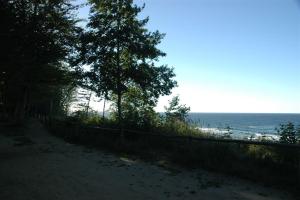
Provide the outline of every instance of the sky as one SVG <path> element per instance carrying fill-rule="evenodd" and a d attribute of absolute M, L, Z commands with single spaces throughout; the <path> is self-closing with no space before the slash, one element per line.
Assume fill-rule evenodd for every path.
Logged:
<path fill-rule="evenodd" d="M 173 89 L 171 96 L 165 96 L 160 99 L 156 110 L 162 112 L 173 95 L 180 95 L 181 103 L 190 106 L 192 112 L 271 113 L 300 113 L 300 0 L 134 0 L 136 4 L 141 5 L 145 2 L 145 8 L 139 17 L 143 18 L 149 16 L 150 20 L 147 27 L 150 31 L 158 30 L 166 35 L 159 47 L 168 55 L 160 60 L 158 64 L 166 64 L 174 69 L 179 87 Z M 88 7 L 80 9 L 79 14 L 80 18 L 88 18 Z M 100 107 L 95 102 L 94 106 Z"/>

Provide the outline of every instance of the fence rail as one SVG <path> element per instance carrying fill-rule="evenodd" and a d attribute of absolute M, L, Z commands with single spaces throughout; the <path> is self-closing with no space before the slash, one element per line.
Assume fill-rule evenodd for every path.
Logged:
<path fill-rule="evenodd" d="M 168 159 L 177 163 L 193 167 L 198 166 L 212 170 L 233 174 L 256 181 L 260 181 L 273 184 L 274 182 L 285 185 L 295 185 L 299 186 L 300 180 L 300 144 L 286 144 L 277 142 L 213 138 L 183 135 L 177 135 L 167 134 L 157 130 L 147 131 L 125 129 L 121 130 L 117 128 L 107 127 L 84 126 L 73 122 L 64 122 L 59 120 L 55 120 L 48 124 L 54 133 L 68 141 L 80 144 L 85 144 L 123 152 L 131 153 L 148 157 Z"/>
<path fill-rule="evenodd" d="M 162 134 L 156 133 L 152 131 L 153 132 L 147 132 L 136 130 L 126 129 L 122 130 L 126 133 L 131 133 L 141 135 L 151 136 L 158 137 L 163 137 L 169 139 L 176 139 L 180 140 L 180 139 L 184 140 L 199 141 L 208 141 L 220 143 L 233 143 L 237 144 L 256 145 L 262 145 L 267 146 L 280 147 L 291 148 L 300 149 L 300 145 L 298 144 L 289 144 L 276 142 L 266 141 L 245 140 L 233 139 L 211 138 L 207 137 L 185 136 L 177 136 Z M 106 131 L 111 131 L 116 133 L 120 133 L 120 129 L 113 128 L 95 127 L 82 127 L 80 128 L 87 129 L 85 128 Z"/>

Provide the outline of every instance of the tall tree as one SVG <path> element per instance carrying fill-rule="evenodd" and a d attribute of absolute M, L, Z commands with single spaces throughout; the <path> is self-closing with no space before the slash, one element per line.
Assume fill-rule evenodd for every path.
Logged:
<path fill-rule="evenodd" d="M 0 44 L 0 72 L 6 76 L 1 77 L 2 87 L 1 95 L 6 108 L 18 118 L 22 118 L 30 106 L 30 100 L 40 100 L 35 98 L 39 94 L 45 95 L 45 99 L 51 108 L 53 104 L 54 99 L 57 99 L 55 95 L 58 88 L 65 84 L 69 84 L 71 80 L 70 72 L 67 62 L 68 58 L 74 54 L 74 46 L 77 40 L 77 34 L 81 31 L 76 25 L 77 21 L 73 12 L 77 8 L 71 4 L 70 0 L 9 0 L 11 1 L 0 0 L 0 7 L 1 31 Z"/>
<path fill-rule="evenodd" d="M 177 83 L 172 79 L 175 75 L 172 69 L 165 66 L 157 66 L 158 58 L 167 55 L 157 48 L 157 46 L 165 35 L 157 31 L 151 32 L 145 27 L 148 21 L 148 18 L 140 20 L 138 17 L 143 8 L 133 4 L 133 0 L 118 0 L 114 1 L 108 0 L 91 0 L 90 20 L 88 24 L 89 31 L 86 33 L 84 41 L 84 48 L 86 63 L 91 65 L 91 69 L 90 74 L 99 91 L 104 93 L 109 91 L 117 96 L 116 101 L 119 122 L 121 129 L 123 116 L 122 111 L 122 96 L 132 87 L 137 87 L 150 99 L 156 103 L 159 96 L 170 94 L 171 90 Z"/>

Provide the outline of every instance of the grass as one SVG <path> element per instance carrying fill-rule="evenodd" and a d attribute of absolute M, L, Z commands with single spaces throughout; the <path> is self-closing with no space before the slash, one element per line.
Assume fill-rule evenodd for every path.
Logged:
<path fill-rule="evenodd" d="M 174 163 L 189 168 L 195 168 L 200 167 L 212 171 L 224 173 L 262 183 L 266 185 L 282 187 L 296 192 L 300 191 L 299 183 L 300 175 L 300 148 L 290 148 L 282 146 L 274 146 L 250 144 L 229 143 L 225 143 L 218 141 L 199 141 L 189 139 L 189 137 L 166 137 L 172 135 L 191 136 L 197 133 L 187 127 L 183 126 L 176 132 L 172 132 L 173 127 L 168 127 L 165 129 L 166 133 L 163 133 L 164 129 L 160 129 L 160 135 L 144 134 L 133 133 L 125 131 L 124 138 L 121 138 L 119 132 L 106 130 L 105 131 L 89 127 L 62 122 L 55 122 L 49 127 L 55 135 L 62 137 L 69 142 L 80 144 L 88 145 L 122 154 L 137 156 L 143 159 L 152 161 L 155 160 L 163 160 L 170 163 Z M 218 188 L 219 184 L 209 183 L 208 185 L 214 185 Z M 191 132 L 184 133 L 186 130 Z"/>

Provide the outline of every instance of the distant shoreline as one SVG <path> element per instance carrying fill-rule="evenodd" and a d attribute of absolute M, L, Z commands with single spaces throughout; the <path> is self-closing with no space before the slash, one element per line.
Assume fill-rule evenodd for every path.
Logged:
<path fill-rule="evenodd" d="M 286 115 L 284 114 L 293 115 L 300 115 L 300 113 L 263 113 L 247 112 L 191 112 L 188 114 L 274 114 L 278 115 L 276 114 L 280 115 L 282 114 Z"/>
<path fill-rule="evenodd" d="M 203 113 L 197 113 L 189 113 L 188 118 L 190 123 L 206 133 L 210 133 L 218 137 L 224 135 L 228 134 L 229 130 L 231 132 L 230 137 L 237 139 L 258 139 L 256 140 L 265 139 L 270 139 L 274 141 L 278 141 L 279 137 L 276 129 L 283 123 L 291 122 L 295 124 L 296 126 L 300 125 L 300 114 L 275 113 Z"/>

